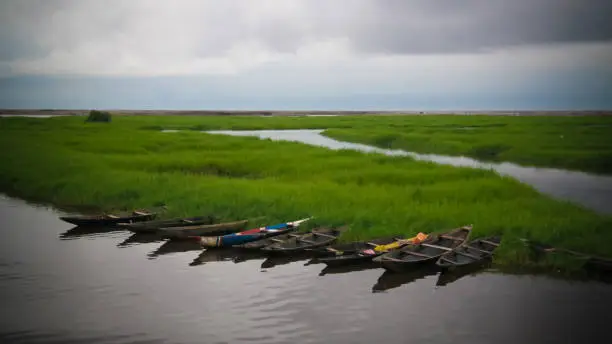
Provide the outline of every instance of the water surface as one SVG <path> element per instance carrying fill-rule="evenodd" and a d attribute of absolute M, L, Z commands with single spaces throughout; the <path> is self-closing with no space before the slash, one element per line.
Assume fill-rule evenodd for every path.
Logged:
<path fill-rule="evenodd" d="M 360 272 L 343 269 L 330 270 L 319 264 L 306 265 L 307 260 L 270 258 L 258 254 L 242 255 L 229 249 L 204 252 L 191 243 L 169 243 L 120 231 L 78 229 L 57 219 L 62 213 L 5 197 L 0 198 L 0 343 L 384 343 L 572 343 L 589 342 L 606 332 L 609 308 L 612 304 L 612 287 L 604 283 L 563 281 L 541 276 L 504 275 L 492 270 L 454 279 L 427 269 L 400 274 L 389 274 L 376 267 L 366 266 Z"/>

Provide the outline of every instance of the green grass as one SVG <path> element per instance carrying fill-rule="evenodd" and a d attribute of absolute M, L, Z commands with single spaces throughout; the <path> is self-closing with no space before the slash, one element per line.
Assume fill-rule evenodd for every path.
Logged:
<path fill-rule="evenodd" d="M 339 128 L 327 130 L 324 135 L 337 139 L 373 145 L 381 148 L 402 149 L 419 153 L 427 153 L 468 156 L 482 161 L 497 162 L 512 162 L 529 166 L 560 168 L 606 174 L 612 173 L 612 117 L 486 117 L 482 116 L 444 117 L 405 117 L 397 123 L 387 126 L 380 125 L 369 127 L 356 126 L 352 128 Z"/>
<path fill-rule="evenodd" d="M 351 229 L 342 236 L 342 241 L 365 239 L 393 234 L 413 235 L 420 231 L 429 232 L 455 228 L 467 224 L 474 224 L 474 237 L 503 232 L 504 241 L 495 262 L 504 265 L 545 265 L 551 262 L 530 262 L 526 251 L 514 239 L 525 237 L 571 249 L 611 257 L 612 219 L 569 203 L 553 200 L 510 178 L 501 177 L 490 171 L 436 165 L 407 158 L 358 153 L 353 151 L 334 151 L 295 143 L 205 134 L 197 132 L 161 133 L 156 129 L 164 127 L 220 129 L 230 126 L 255 127 L 301 126 L 322 127 L 327 120 L 334 125 L 366 123 L 370 118 L 325 119 L 223 118 L 127 117 L 115 116 L 112 123 L 83 123 L 82 118 L 54 118 L 50 119 L 2 118 L 0 124 L 0 190 L 30 200 L 66 207 L 109 211 L 154 206 L 162 202 L 170 206 L 164 217 L 213 214 L 225 221 L 266 216 L 250 225 L 270 224 L 312 216 L 317 218 L 311 225 L 349 225 Z M 384 117 L 382 121 L 397 121 Z"/>
<path fill-rule="evenodd" d="M 606 174 L 612 174 L 612 116 L 495 116 L 417 115 L 411 116 L 349 116 L 327 117 L 278 117 L 224 116 L 196 117 L 162 116 L 145 120 L 137 116 L 125 120 L 129 123 L 151 129 L 187 129 L 199 130 L 222 129 L 329 129 L 323 134 L 337 139 L 374 145 L 382 148 L 403 149 L 419 153 L 468 156 L 485 161 L 505 161 L 531 166 L 560 168 Z"/>

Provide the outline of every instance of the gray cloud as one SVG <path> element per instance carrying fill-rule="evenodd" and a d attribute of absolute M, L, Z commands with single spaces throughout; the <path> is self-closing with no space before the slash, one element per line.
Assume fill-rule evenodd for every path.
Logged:
<path fill-rule="evenodd" d="M 359 50 L 371 52 L 406 53 L 429 53 L 468 52 L 520 45 L 532 45 L 556 43 L 606 41 L 612 39 L 612 21 L 608 20 L 612 12 L 612 2 L 608 0 L 579 1 L 575 0 L 479 0 L 455 1 L 450 0 L 414 2 L 398 0 L 380 0 L 369 15 L 363 16 L 360 23 L 352 27 L 351 34 L 352 41 Z"/>
<path fill-rule="evenodd" d="M 148 1 L 38 0 L 3 0 L 0 5 L 0 61 L 10 61 L 22 57 L 40 57 L 55 51 L 64 51 L 69 55 L 80 48 L 87 50 L 91 44 L 104 51 L 114 48 L 118 53 L 142 44 L 152 54 L 166 54 L 162 47 L 183 42 L 179 47 L 196 57 L 221 57 L 231 48 L 246 41 L 255 42 L 274 52 L 293 53 L 306 44 L 323 40 L 345 38 L 353 50 L 360 53 L 379 54 L 471 53 L 521 45 L 533 45 L 578 42 L 607 41 L 612 39 L 612 0 L 462 0 L 413 1 L 399 0 L 278 0 L 174 1 L 154 4 Z"/>

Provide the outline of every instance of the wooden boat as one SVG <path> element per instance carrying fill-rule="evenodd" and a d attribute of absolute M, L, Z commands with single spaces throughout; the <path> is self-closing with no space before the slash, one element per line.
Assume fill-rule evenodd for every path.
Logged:
<path fill-rule="evenodd" d="M 385 238 L 363 242 L 359 242 L 320 249 L 329 252 L 328 256 L 319 258 L 315 261 L 331 266 L 335 266 L 351 264 L 357 264 L 370 261 L 375 257 L 408 244 L 413 244 L 425 240 L 428 236 L 423 233 L 419 233 L 415 236 L 407 239 L 393 238 Z"/>
<path fill-rule="evenodd" d="M 205 236 L 224 235 L 237 232 L 247 226 L 248 220 L 239 220 L 241 221 L 228 222 L 215 224 L 191 226 L 159 228 L 156 232 L 160 237 L 170 239 L 186 239 L 195 236 Z"/>
<path fill-rule="evenodd" d="M 243 249 L 254 250 L 259 250 L 267 246 L 271 245 L 275 243 L 283 242 L 289 239 L 293 236 L 298 235 L 290 232 L 287 233 L 269 237 L 254 241 L 245 243 L 244 244 L 236 245 L 234 247 Z"/>
<path fill-rule="evenodd" d="M 66 222 L 79 226 L 115 226 L 121 223 L 129 223 L 153 220 L 158 213 L 145 210 L 133 210 L 135 211 L 110 214 L 88 215 L 62 216 L 60 219 Z"/>
<path fill-rule="evenodd" d="M 409 244 L 399 249 L 394 250 L 374 258 L 373 260 L 381 264 L 386 270 L 395 271 L 402 271 L 414 265 L 428 263 L 436 261 L 441 255 L 456 248 L 465 243 L 468 239 L 471 232 L 472 226 L 465 226 L 447 232 L 442 234 L 435 234 L 429 235 L 427 239 L 414 245 Z"/>
<path fill-rule="evenodd" d="M 142 222 L 126 223 L 118 223 L 118 225 L 124 228 L 133 232 L 155 232 L 158 228 L 163 228 L 185 226 L 193 226 L 214 224 L 216 220 L 213 216 L 198 216 L 194 217 L 180 218 L 147 221 Z"/>
<path fill-rule="evenodd" d="M 319 228 L 303 234 L 292 234 L 290 238 L 282 242 L 275 243 L 264 247 L 260 250 L 270 253 L 290 253 L 313 249 L 329 245 L 336 241 L 341 233 L 349 227 L 334 228 Z"/>
<path fill-rule="evenodd" d="M 213 236 L 209 237 L 201 236 L 195 236 L 196 240 L 199 240 L 201 245 L 205 247 L 231 247 L 282 234 L 295 230 L 301 224 L 310 219 L 310 218 L 300 220 L 252 229 L 246 231 L 220 236 Z"/>
<path fill-rule="evenodd" d="M 500 244 L 501 240 L 501 236 L 493 236 L 474 240 L 451 251 L 449 251 L 440 256 L 436 263 L 439 267 L 446 268 L 462 266 L 478 263 L 480 263 L 492 256 L 494 251 Z"/>

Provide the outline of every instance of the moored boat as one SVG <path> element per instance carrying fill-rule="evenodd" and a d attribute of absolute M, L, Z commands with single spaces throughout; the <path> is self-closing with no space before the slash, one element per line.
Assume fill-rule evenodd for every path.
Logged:
<path fill-rule="evenodd" d="M 170 239 L 186 239 L 195 236 L 205 236 L 224 235 L 237 232 L 245 227 L 249 220 L 241 220 L 239 221 L 228 222 L 222 223 L 205 225 L 159 228 L 156 232 L 160 237 Z"/>
<path fill-rule="evenodd" d="M 66 222 L 79 226 L 115 226 L 121 223 L 130 223 L 153 220 L 158 213 L 146 210 L 135 210 L 130 212 L 123 212 L 112 214 L 84 215 L 61 216 L 60 219 Z"/>
<path fill-rule="evenodd" d="M 500 235 L 473 240 L 466 244 L 458 247 L 451 251 L 449 251 L 440 256 L 436 262 L 439 267 L 446 268 L 463 266 L 482 262 L 492 256 L 495 250 L 500 245 L 501 239 Z"/>
<path fill-rule="evenodd" d="M 352 247 L 340 245 L 322 249 L 328 252 L 327 256 L 316 259 L 316 262 L 325 264 L 329 266 L 335 266 L 353 264 L 357 264 L 370 261 L 374 258 L 395 249 L 400 248 L 408 244 L 414 244 L 425 240 L 428 236 L 424 233 L 419 233 L 415 236 L 407 239 L 391 238 L 387 238 L 362 242 L 351 243 Z"/>
<path fill-rule="evenodd" d="M 431 234 L 423 241 L 413 245 L 409 244 L 399 249 L 393 250 L 374 258 L 373 261 L 380 263 L 385 270 L 398 271 L 402 271 L 408 268 L 412 268 L 414 265 L 435 262 L 441 255 L 458 247 L 464 244 L 468 239 L 471 232 L 472 226 L 470 225 L 451 230 L 441 234 Z"/>
<path fill-rule="evenodd" d="M 213 216 L 196 216 L 194 217 L 178 218 L 158 220 L 154 220 L 141 222 L 127 223 L 118 223 L 118 225 L 124 228 L 133 232 L 155 232 L 157 229 L 162 228 L 186 226 L 193 226 L 214 224 L 216 220 Z"/>
<path fill-rule="evenodd" d="M 291 232 L 287 232 L 287 233 L 269 237 L 254 241 L 245 243 L 244 244 L 236 245 L 234 247 L 243 249 L 254 250 L 259 250 L 266 246 L 271 245 L 275 243 L 283 242 L 288 239 L 294 236 L 299 235 Z"/>
<path fill-rule="evenodd" d="M 329 245 L 336 241 L 340 234 L 349 227 L 344 226 L 339 228 L 317 228 L 303 234 L 298 234 L 292 235 L 289 239 L 263 247 L 261 250 L 270 253 L 288 253 L 314 249 Z"/>
<path fill-rule="evenodd" d="M 309 217 L 304 219 L 268 226 L 256 228 L 241 232 L 219 236 L 194 236 L 200 243 L 203 247 L 231 247 L 282 234 L 295 230 L 301 224 L 310 219 Z"/>

